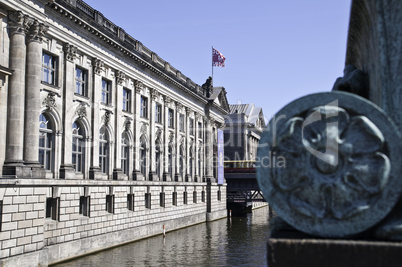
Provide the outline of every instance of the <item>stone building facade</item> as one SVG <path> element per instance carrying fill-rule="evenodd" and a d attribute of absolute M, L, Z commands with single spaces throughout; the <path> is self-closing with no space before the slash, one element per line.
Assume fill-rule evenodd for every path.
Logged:
<path fill-rule="evenodd" d="M 225 161 L 252 161 L 256 159 L 257 149 L 262 132 L 265 126 L 265 119 L 263 113 L 262 108 L 256 106 L 252 103 L 248 104 L 241 104 L 229 105 L 230 112 L 225 118 L 224 138 L 225 142 L 225 148 L 224 152 L 225 156 Z M 237 167 L 227 165 L 227 167 Z"/>
<path fill-rule="evenodd" d="M 2 115 L 0 119 L 0 216 L 0 260 L 4 265 L 26 264 L 48 264 L 140 238 L 161 233 L 163 224 L 169 230 L 226 216 L 226 186 L 218 184 L 213 169 L 217 130 L 224 125 L 224 117 L 229 112 L 225 89 L 212 87 L 210 78 L 203 86 L 198 85 L 98 12 L 81 0 L 4 0 L 0 4 L 0 110 Z"/>

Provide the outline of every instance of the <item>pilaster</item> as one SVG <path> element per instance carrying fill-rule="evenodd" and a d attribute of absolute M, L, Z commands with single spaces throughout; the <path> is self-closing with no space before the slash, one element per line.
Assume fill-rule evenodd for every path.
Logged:
<path fill-rule="evenodd" d="M 122 116 L 123 92 L 123 83 L 125 80 L 125 73 L 117 69 L 116 74 L 116 88 L 111 91 L 115 92 L 115 100 L 116 98 L 115 107 L 115 115 L 116 113 L 115 120 L 115 143 L 114 164 L 115 168 L 113 170 L 113 180 L 124 180 L 129 178 L 122 172 L 121 159 L 121 150 L 122 142 L 121 144 L 122 134 L 121 130 Z"/>
<path fill-rule="evenodd" d="M 141 181 L 145 180 L 145 177 L 141 174 L 140 169 L 140 152 L 139 148 L 140 144 L 140 112 L 141 92 L 144 90 L 142 82 L 138 81 L 135 81 L 135 89 L 134 118 L 135 116 L 134 123 L 134 157 L 133 176 L 133 180 Z"/>
<path fill-rule="evenodd" d="M 155 133 L 156 129 L 155 125 L 156 115 L 155 110 L 156 112 L 156 101 L 158 97 L 158 93 L 156 89 L 150 89 L 150 114 L 149 118 L 150 124 L 149 147 L 149 157 L 150 161 L 149 168 L 150 168 L 149 175 L 149 180 L 152 181 L 159 181 L 160 178 L 157 176 L 156 167 L 156 159 L 155 155 L 156 151 L 156 146 L 155 140 L 156 142 Z"/>
<path fill-rule="evenodd" d="M 75 88 L 75 66 L 74 61 L 76 57 L 77 48 L 70 44 L 66 43 L 64 46 L 64 51 L 65 59 L 64 63 L 65 69 L 64 75 L 65 75 L 64 89 L 63 95 L 64 93 L 63 118 L 64 118 L 63 123 L 64 133 L 62 136 L 62 153 L 60 169 L 60 178 L 65 179 L 75 179 L 75 171 L 72 164 L 72 129 L 73 119 L 74 113 L 68 112 L 70 107 L 73 103 Z"/>
<path fill-rule="evenodd" d="M 101 97 L 102 79 L 101 75 L 103 71 L 104 67 L 104 62 L 99 59 L 94 59 L 92 63 L 93 67 L 94 78 L 93 87 L 93 101 L 92 124 L 93 141 L 92 146 L 92 160 L 90 169 L 89 174 L 91 179 L 103 179 L 103 175 L 100 168 L 99 163 L 99 142 L 100 120 L 100 107 Z"/>
<path fill-rule="evenodd" d="M 163 127 L 164 131 L 163 132 L 164 136 L 164 140 L 163 147 L 164 147 L 163 154 L 163 181 L 170 181 L 173 179 L 171 178 L 169 173 L 168 166 L 169 162 L 168 161 L 169 139 L 168 115 L 169 113 L 169 106 L 171 102 L 170 98 L 167 96 L 163 96 L 164 104 L 163 123 Z"/>

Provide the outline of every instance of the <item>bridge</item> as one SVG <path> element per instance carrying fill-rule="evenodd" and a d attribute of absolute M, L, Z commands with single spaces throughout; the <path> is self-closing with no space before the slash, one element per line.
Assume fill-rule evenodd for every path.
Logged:
<path fill-rule="evenodd" d="M 225 161 L 224 164 L 225 177 L 227 184 L 227 198 L 228 210 L 230 207 L 239 206 L 243 208 L 250 208 L 257 202 L 265 202 L 262 192 L 259 187 L 256 177 L 255 167 L 255 161 Z"/>

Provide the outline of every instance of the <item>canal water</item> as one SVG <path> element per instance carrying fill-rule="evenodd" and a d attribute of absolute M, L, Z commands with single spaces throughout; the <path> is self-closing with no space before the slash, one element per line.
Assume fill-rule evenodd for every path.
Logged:
<path fill-rule="evenodd" d="M 200 224 L 186 228 L 171 232 L 167 232 L 165 238 L 161 235 L 145 239 L 94 254 L 79 258 L 78 259 L 53 266 L 57 267 L 88 266 L 201 266 L 267 266 L 266 245 L 269 232 L 268 222 L 269 218 L 269 212 L 268 207 L 264 207 L 245 214 L 237 214 L 230 219 L 224 219 L 212 222 Z"/>

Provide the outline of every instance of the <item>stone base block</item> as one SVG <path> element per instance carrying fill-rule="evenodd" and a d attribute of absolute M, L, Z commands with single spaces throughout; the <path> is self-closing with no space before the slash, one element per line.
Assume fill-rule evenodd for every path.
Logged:
<path fill-rule="evenodd" d="M 172 179 L 169 173 L 163 173 L 163 181 L 172 181 Z"/>
<path fill-rule="evenodd" d="M 180 174 L 175 174 L 174 179 L 174 181 L 179 182 L 181 182 L 182 178 L 181 178 Z"/>
<path fill-rule="evenodd" d="M 353 240 L 335 240 L 306 238 L 277 238 L 271 237 L 268 242 L 268 266 L 273 267 L 287 267 L 300 266 L 319 267 L 323 266 L 328 267 L 382 267 L 401 266 L 402 256 L 402 242 L 385 242 L 375 241 Z"/>
<path fill-rule="evenodd" d="M 107 176 L 101 172 L 100 168 L 91 168 L 89 172 L 89 179 L 96 180 L 107 180 Z"/>
<path fill-rule="evenodd" d="M 60 167 L 60 179 L 76 179 L 75 170 L 72 165 L 65 165 Z"/>
<path fill-rule="evenodd" d="M 3 175 L 6 176 L 10 176 L 16 178 L 45 178 L 46 172 L 46 171 L 37 164 L 27 165 L 25 165 L 21 163 L 12 163 L 8 164 L 6 163 L 3 167 Z"/>
<path fill-rule="evenodd" d="M 133 176 L 133 180 L 136 181 L 144 181 L 145 179 L 145 178 L 140 171 L 133 171 L 133 175 L 131 176 Z"/>
<path fill-rule="evenodd" d="M 149 175 L 149 180 L 152 181 L 159 181 L 160 179 L 158 175 L 154 172 L 150 172 Z"/>
<path fill-rule="evenodd" d="M 121 169 L 114 169 L 113 172 L 113 180 L 128 180 L 128 178 L 126 174 L 125 175 Z"/>

